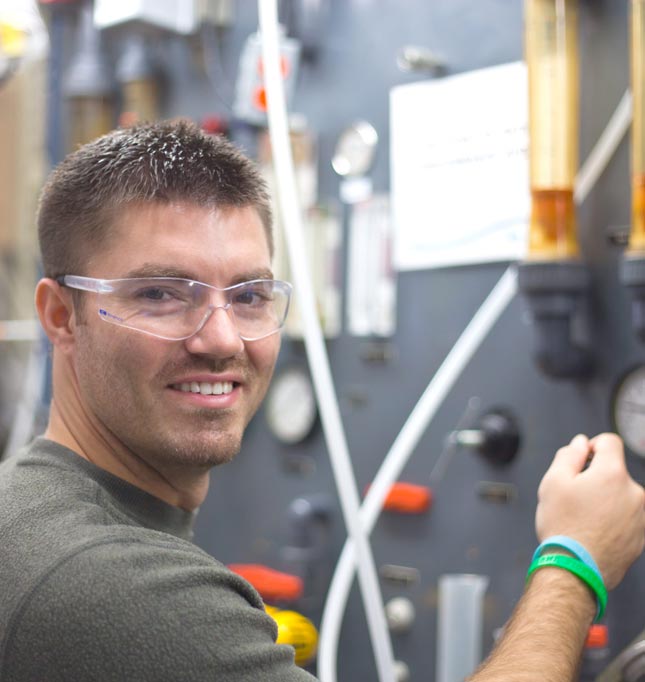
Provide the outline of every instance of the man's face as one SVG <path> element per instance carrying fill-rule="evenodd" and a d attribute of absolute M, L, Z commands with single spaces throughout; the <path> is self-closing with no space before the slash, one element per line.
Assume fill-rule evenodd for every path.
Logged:
<path fill-rule="evenodd" d="M 164 340 L 100 320 L 95 295 L 87 292 L 83 297 L 82 323 L 77 326 L 74 366 L 81 398 L 92 428 L 109 430 L 109 434 L 153 467 L 207 467 L 230 460 L 239 450 L 244 431 L 266 392 L 280 347 L 280 333 L 255 341 L 241 341 L 229 312 L 217 308 L 199 333 L 184 341 Z M 90 261 L 85 275 L 107 279 L 143 276 L 178 276 L 200 281 L 221 288 L 256 278 L 272 278 L 269 249 L 264 227 L 253 208 L 229 208 L 220 212 L 192 205 L 155 203 L 128 207 L 118 219 L 105 246 Z M 180 390 L 194 384 L 222 384 L 226 392 L 220 395 Z"/>

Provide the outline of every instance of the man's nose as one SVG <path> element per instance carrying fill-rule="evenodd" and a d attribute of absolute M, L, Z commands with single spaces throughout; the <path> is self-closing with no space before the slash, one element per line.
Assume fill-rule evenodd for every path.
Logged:
<path fill-rule="evenodd" d="M 185 342 L 190 353 L 211 355 L 219 357 L 230 357 L 236 355 L 244 349 L 244 343 L 240 336 L 234 319 L 232 309 L 228 306 L 210 306 L 198 331 Z"/>

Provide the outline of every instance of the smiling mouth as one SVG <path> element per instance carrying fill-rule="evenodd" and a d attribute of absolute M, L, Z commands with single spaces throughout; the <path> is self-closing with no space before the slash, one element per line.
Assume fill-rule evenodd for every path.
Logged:
<path fill-rule="evenodd" d="M 233 382 L 185 382 L 178 384 L 172 384 L 171 388 L 182 392 L 191 393 L 196 393 L 204 395 L 223 395 L 231 393 L 237 384 Z"/>

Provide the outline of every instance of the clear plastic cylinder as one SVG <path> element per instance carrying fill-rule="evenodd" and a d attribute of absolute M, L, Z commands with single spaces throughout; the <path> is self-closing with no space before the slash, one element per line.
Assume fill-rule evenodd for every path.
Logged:
<path fill-rule="evenodd" d="M 488 576 L 468 574 L 446 574 L 439 577 L 439 598 L 437 640 L 436 682 L 461 682 L 474 672 L 482 660 L 482 638 L 484 597 L 489 581 Z"/>
<path fill-rule="evenodd" d="M 633 105 L 631 165 L 632 163 L 632 227 L 630 237 L 629 250 L 632 254 L 645 255 L 645 124 L 644 120 L 645 108 L 645 0 L 631 0 L 631 14 L 630 18 L 631 28 L 631 85 Z"/>
<path fill-rule="evenodd" d="M 528 258 L 534 260 L 568 260 L 578 256 L 577 226 L 573 193 L 574 180 L 578 164 L 579 74 L 578 39 L 578 0 L 525 0 L 525 43 L 529 88 L 530 179 L 531 189 L 531 214 Z"/>

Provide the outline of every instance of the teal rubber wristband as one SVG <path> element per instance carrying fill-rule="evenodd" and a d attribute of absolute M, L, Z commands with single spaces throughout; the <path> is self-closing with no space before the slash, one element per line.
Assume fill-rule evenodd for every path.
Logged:
<path fill-rule="evenodd" d="M 526 579 L 527 583 L 530 577 L 536 570 L 546 567 L 555 567 L 564 569 L 575 575 L 587 585 L 595 595 L 597 603 L 597 612 L 593 623 L 597 623 L 604 615 L 607 603 L 607 592 L 603 580 L 594 570 L 578 559 L 566 555 L 556 554 L 546 554 L 534 560 L 528 570 Z"/>
<path fill-rule="evenodd" d="M 559 535 L 555 535 L 547 538 L 539 545 L 534 554 L 532 560 L 533 561 L 543 554 L 544 554 L 546 549 L 555 548 L 565 549 L 596 572 L 598 576 L 602 579 L 602 575 L 596 563 L 589 552 L 577 541 L 567 536 Z"/>

